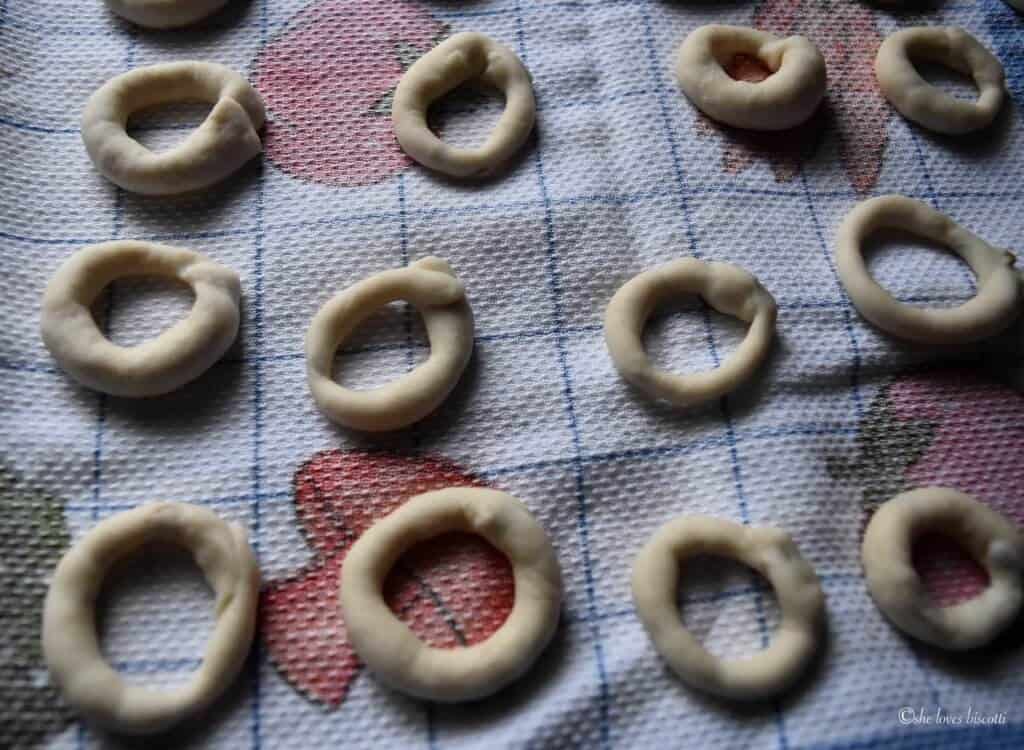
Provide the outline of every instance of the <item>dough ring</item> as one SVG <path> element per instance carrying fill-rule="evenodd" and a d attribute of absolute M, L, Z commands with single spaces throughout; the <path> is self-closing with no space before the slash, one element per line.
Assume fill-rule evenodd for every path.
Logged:
<path fill-rule="evenodd" d="M 1002 105 L 1005 93 L 1003 65 L 982 44 L 964 30 L 956 27 L 913 27 L 894 32 L 883 41 L 876 56 L 875 71 L 882 92 L 892 105 L 905 117 L 933 131 L 946 134 L 963 134 L 986 127 L 994 120 Z M 963 74 L 970 74 L 979 90 L 979 98 L 973 102 L 954 97 L 926 81 L 913 66 L 914 59 L 941 63 Z"/>
<path fill-rule="evenodd" d="M 236 677 L 245 662 L 254 634 L 260 582 L 259 569 L 243 528 L 237 524 L 228 524 L 207 508 L 183 503 L 152 503 L 119 514 L 101 522 L 65 554 L 55 570 L 44 605 L 42 640 L 44 656 L 51 675 L 70 705 L 86 717 L 119 732 L 137 734 L 156 732 L 202 710 L 216 699 Z M 217 622 L 200 666 L 186 685 L 161 691 L 128 684 L 103 658 L 95 627 L 95 605 L 104 578 L 115 561 L 138 552 L 145 544 L 155 541 L 171 542 L 189 549 L 215 593 Z"/>
<path fill-rule="evenodd" d="M 360 281 L 336 295 L 321 307 L 312 320 L 306 336 L 307 378 L 314 399 L 323 413 L 336 423 L 361 430 L 380 431 L 399 429 L 425 418 L 444 401 L 456 385 L 471 356 L 474 336 L 473 316 L 462 285 L 446 261 L 428 256 L 402 269 L 388 270 Z M 412 371 L 381 387 L 370 390 L 356 391 L 345 388 L 332 380 L 333 361 L 336 352 L 362 321 L 378 308 L 395 300 L 405 300 L 414 305 L 422 316 L 431 346 L 430 357 Z"/>
<path fill-rule="evenodd" d="M 685 94 L 703 113 L 715 120 L 735 127 L 756 130 L 781 130 L 791 128 L 807 120 L 817 108 L 825 94 L 827 81 L 825 60 L 815 45 L 803 36 L 793 36 L 782 39 L 766 32 L 743 26 L 707 25 L 698 28 L 689 34 L 679 49 L 676 66 L 677 77 Z M 724 68 L 736 55 L 746 55 L 757 59 L 772 72 L 765 80 L 756 83 L 733 79 Z"/>
<path fill-rule="evenodd" d="M 902 493 L 880 506 L 868 524 L 862 544 L 862 560 L 870 594 L 881 611 L 896 626 L 913 637 L 947 650 L 965 650 L 986 645 L 1014 621 L 1022 602 L 1021 577 L 1024 566 L 1024 535 L 1011 521 L 968 495 L 949 488 L 929 487 Z M 988 571 L 990 582 L 986 590 L 970 600 L 946 607 L 935 605 L 912 564 L 912 545 L 915 537 L 926 531 L 935 531 L 951 536 Z"/>
<path fill-rule="evenodd" d="M 637 612 L 659 654 L 683 681 L 695 688 L 729 698 L 757 700 L 777 695 L 790 688 L 803 672 L 818 648 L 824 615 L 824 596 L 814 570 L 802 557 L 790 536 L 783 531 L 767 528 L 753 528 L 705 516 L 684 516 L 664 524 L 640 551 L 633 566 L 632 591 Z M 768 648 L 749 657 L 725 661 L 711 654 L 682 624 L 677 599 L 680 565 L 688 558 L 701 554 L 720 555 L 738 560 L 756 570 L 772 584 L 781 609 L 782 621 Z"/>
<path fill-rule="evenodd" d="M 888 195 L 870 199 L 857 204 L 845 218 L 839 230 L 836 257 L 839 276 L 849 296 L 861 315 L 884 331 L 907 340 L 930 344 L 966 344 L 995 334 L 1007 327 L 1018 313 L 1021 297 L 1021 282 L 1014 268 L 1015 258 L 1010 252 L 992 246 L 923 202 L 897 195 Z M 904 230 L 949 248 L 966 262 L 977 277 L 978 291 L 976 296 L 958 307 L 945 309 L 925 309 L 899 302 L 870 276 L 862 251 L 863 242 L 871 233 L 884 228 Z"/>
<path fill-rule="evenodd" d="M 764 360 L 771 347 L 777 313 L 776 301 L 749 272 L 731 264 L 690 259 L 680 259 L 641 273 L 623 285 L 612 298 L 605 313 L 605 331 L 606 343 L 614 363 L 623 378 L 652 397 L 682 406 L 699 404 L 727 394 L 751 377 Z M 714 309 L 750 324 L 747 336 L 737 349 L 717 368 L 711 371 L 685 375 L 678 375 L 655 368 L 644 349 L 642 334 L 647 319 L 660 301 L 683 294 L 698 294 Z"/>
<path fill-rule="evenodd" d="M 226 4 L 228 0 L 104 0 L 112 12 L 142 27 L 157 29 L 176 28 L 192 24 L 215 13 Z"/>
<path fill-rule="evenodd" d="M 512 50 L 480 33 L 464 32 L 452 36 L 418 59 L 404 74 L 395 91 L 392 108 L 392 115 L 396 137 L 404 151 L 416 161 L 432 169 L 455 177 L 478 176 L 493 173 L 513 156 L 527 140 L 535 121 L 536 106 L 530 75 Z M 502 91 L 506 99 L 505 111 L 484 145 L 473 149 L 464 149 L 448 145 L 431 132 L 427 125 L 427 111 L 431 104 L 470 79 Z"/>
<path fill-rule="evenodd" d="M 262 127 L 265 115 L 262 99 L 243 77 L 223 65 L 201 62 L 173 62 L 138 68 L 111 79 L 96 91 L 87 102 L 82 119 L 82 136 L 91 159 L 103 175 L 126 190 L 147 195 L 170 195 L 201 189 L 221 181 L 263 150 L 257 130 Z M 180 144 L 165 151 L 153 152 L 128 135 L 125 129 L 131 113 L 157 105 L 185 101 L 202 101 L 214 106 L 203 123 Z"/>
<path fill-rule="evenodd" d="M 558 623 L 562 591 L 560 570 L 554 551 L 542 527 L 516 498 L 502 492 L 484 488 L 453 487 L 418 495 L 372 526 L 356 541 L 345 557 L 341 569 L 340 604 L 346 630 L 356 651 L 378 678 L 393 688 L 424 699 L 443 702 L 475 700 L 493 694 L 525 673 L 550 641 Z M 465 648 L 447 649 L 429 647 L 392 613 L 382 597 L 382 588 L 391 568 L 404 552 L 418 543 L 452 530 L 479 534 L 509 558 L 514 575 L 514 605 L 505 623 L 485 641 Z"/>
<path fill-rule="evenodd" d="M 114 241 L 86 247 L 70 256 L 52 276 L 44 293 L 41 315 L 41 336 L 52 355 L 69 374 L 86 386 L 112 395 L 134 397 L 153 396 L 171 392 L 201 375 L 228 350 L 238 333 L 240 282 L 236 272 L 191 250 L 155 243 L 139 241 Z M 137 275 L 153 275 L 171 278 L 190 286 L 196 298 L 189 315 L 152 340 L 133 347 L 122 347 L 105 338 L 89 310 L 106 286 L 117 279 Z"/>

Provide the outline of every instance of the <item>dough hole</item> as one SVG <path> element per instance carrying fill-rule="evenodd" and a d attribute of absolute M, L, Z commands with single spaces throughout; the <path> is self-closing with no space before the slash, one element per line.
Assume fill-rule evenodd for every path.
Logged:
<path fill-rule="evenodd" d="M 714 369 L 737 348 L 746 335 L 750 325 L 706 306 L 699 297 L 691 295 L 677 301 L 663 303 L 657 307 L 644 328 L 643 339 L 646 350 L 653 363 L 658 367 L 677 374 L 691 374 Z M 709 344 L 709 335 L 713 335 L 718 362 L 716 362 Z"/>
<path fill-rule="evenodd" d="M 403 555 L 388 574 L 383 590 L 385 600 L 392 611 L 411 627 L 422 641 L 433 648 L 456 648 L 482 642 L 492 635 L 507 619 L 513 605 L 515 588 L 511 565 L 507 557 L 480 536 L 459 532 L 448 532 L 417 544 Z"/>
<path fill-rule="evenodd" d="M 767 79 L 775 72 L 755 55 L 741 54 L 736 55 L 724 62 L 723 67 L 727 74 L 735 80 L 757 83 Z"/>
<path fill-rule="evenodd" d="M 153 276 L 122 277 L 106 287 L 92 307 L 93 316 L 99 327 L 113 343 L 123 346 L 134 346 L 155 338 L 173 325 L 187 316 L 195 301 L 195 295 L 188 285 L 167 277 Z"/>
<path fill-rule="evenodd" d="M 482 146 L 494 130 L 505 108 L 506 102 L 502 91 L 484 86 L 478 82 L 471 81 L 461 85 L 432 104 L 428 112 L 429 127 L 442 140 L 450 146 L 470 149 Z"/>
<path fill-rule="evenodd" d="M 870 275 L 900 302 L 923 308 L 949 308 L 961 305 L 977 293 L 975 278 L 968 264 L 958 255 L 947 248 L 915 234 L 887 228 L 872 233 L 864 242 L 863 250 Z"/>
<path fill-rule="evenodd" d="M 147 108 L 131 115 L 125 132 L 148 149 L 158 152 L 168 150 L 178 145 L 202 124 L 213 108 L 212 103 L 202 102 L 174 102 Z"/>
<path fill-rule="evenodd" d="M 421 316 L 414 306 L 400 300 L 380 307 L 358 325 L 352 335 L 335 354 L 332 369 L 332 380 L 356 391 L 368 390 L 382 386 L 413 369 L 430 356 L 430 346 Z"/>
<path fill-rule="evenodd" d="M 979 95 L 979 90 L 973 77 L 968 73 L 964 73 L 941 63 L 931 61 L 911 59 L 914 68 L 928 83 L 940 89 L 947 94 L 957 99 L 968 101 L 976 101 Z"/>
<path fill-rule="evenodd" d="M 170 543 L 151 543 L 116 563 L 105 580 L 97 601 L 97 627 L 104 656 L 128 683 L 156 689 L 163 689 L 183 685 L 199 667 L 207 639 L 215 627 L 214 594 L 188 550 Z M 153 638 L 152 633 L 173 633 L 173 637 Z"/>
<path fill-rule="evenodd" d="M 921 579 L 931 599 L 939 606 L 951 606 L 971 599 L 982 593 L 989 584 L 988 573 L 965 549 L 949 536 L 933 532 L 920 535 L 914 542 L 912 549 L 912 559 L 914 567 Z"/>
<path fill-rule="evenodd" d="M 766 648 L 780 620 L 778 605 L 772 588 L 768 581 L 753 569 L 731 558 L 701 554 L 682 562 L 677 600 L 683 624 L 711 654 L 720 659 L 742 659 Z"/>

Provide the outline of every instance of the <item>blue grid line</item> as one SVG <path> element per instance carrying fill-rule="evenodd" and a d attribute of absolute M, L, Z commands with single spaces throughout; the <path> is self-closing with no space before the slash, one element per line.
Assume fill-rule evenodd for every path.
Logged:
<path fill-rule="evenodd" d="M 245 505 L 250 506 L 257 501 L 274 501 L 289 500 L 294 496 L 291 490 L 281 490 L 273 492 L 262 492 L 256 497 L 249 493 L 208 498 L 195 498 L 181 501 L 213 508 Z M 65 506 L 68 513 L 81 512 L 115 512 L 132 509 L 138 507 L 140 503 L 136 501 L 104 501 L 99 503 L 72 501 L 68 501 Z"/>
<path fill-rule="evenodd" d="M 555 339 L 563 384 L 562 391 L 566 416 L 571 434 L 574 454 L 572 459 L 577 509 L 577 533 L 583 569 L 587 601 L 587 622 L 592 640 L 599 684 L 599 717 L 601 744 L 603 748 L 610 748 L 610 724 L 609 720 L 610 688 L 605 661 L 603 641 L 598 616 L 595 582 L 590 556 L 589 527 L 582 443 L 577 419 L 573 380 L 568 355 L 559 253 L 554 226 L 554 213 L 545 177 L 542 153 L 542 139 L 538 134 L 534 156 L 534 166 L 544 207 L 545 238 L 547 247 L 547 276 L 557 335 Z M 521 3 L 516 1 L 516 29 L 517 43 L 523 63 L 528 66 L 526 39 Z"/>

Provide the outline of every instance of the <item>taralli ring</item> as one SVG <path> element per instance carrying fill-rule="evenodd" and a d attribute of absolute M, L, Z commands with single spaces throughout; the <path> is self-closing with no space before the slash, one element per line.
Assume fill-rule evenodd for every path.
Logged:
<path fill-rule="evenodd" d="M 984 128 L 994 120 L 1002 105 L 1005 94 L 1004 70 L 998 59 L 965 30 L 955 27 L 914 27 L 897 31 L 886 38 L 880 46 L 875 62 L 876 77 L 884 95 L 903 116 L 933 131 L 946 134 L 962 134 Z M 926 81 L 914 67 L 914 60 L 941 63 L 963 74 L 971 76 L 979 90 L 978 100 L 972 102 L 956 98 Z"/>
<path fill-rule="evenodd" d="M 414 497 L 370 528 L 352 546 L 341 565 L 340 606 L 351 644 L 373 673 L 389 686 L 420 698 L 444 702 L 468 701 L 491 695 L 522 675 L 535 661 L 553 636 L 559 619 L 562 587 L 559 565 L 545 531 L 517 499 L 498 490 L 458 487 L 430 492 Z M 487 640 L 465 648 L 445 649 L 429 647 L 392 613 L 382 597 L 382 587 L 391 568 L 406 550 L 439 534 L 455 531 L 478 534 L 509 558 L 514 576 L 514 604 L 505 622 Z"/>
<path fill-rule="evenodd" d="M 531 78 L 513 51 L 483 34 L 466 32 L 454 35 L 438 45 L 419 59 L 405 72 L 395 91 L 392 108 L 393 121 L 396 137 L 404 151 L 418 162 L 432 169 L 456 177 L 477 176 L 491 174 L 508 161 L 525 143 L 534 125 L 536 108 Z M 504 113 L 485 143 L 476 149 L 456 148 L 443 142 L 427 127 L 427 113 L 431 104 L 460 85 L 472 79 L 503 91 L 506 100 Z"/>
<path fill-rule="evenodd" d="M 814 112 L 825 95 L 827 80 L 825 60 L 813 43 L 800 35 L 781 39 L 766 32 L 747 27 L 720 25 L 707 25 L 698 28 L 689 34 L 679 49 L 676 66 L 676 74 L 682 89 L 695 106 L 712 119 L 735 127 L 756 130 L 781 130 L 791 128 L 807 120 Z M 725 67 L 739 54 L 757 59 L 772 72 L 767 78 L 759 82 L 736 80 L 727 73 Z"/>
<path fill-rule="evenodd" d="M 181 503 L 153 503 L 114 516 L 98 524 L 62 557 L 53 576 L 44 606 L 42 641 L 45 660 L 51 675 L 70 705 L 88 718 L 114 730 L 132 734 L 154 733 L 197 713 L 214 701 L 237 676 L 247 657 L 254 633 L 260 582 L 259 570 L 244 529 L 239 524 L 228 524 L 207 508 Z M 128 684 L 103 658 L 96 630 L 96 600 L 105 577 L 113 564 L 151 542 L 170 542 L 189 549 L 216 596 L 216 625 L 209 639 L 201 665 L 186 685 L 163 691 Z"/>
<path fill-rule="evenodd" d="M 86 386 L 112 395 L 134 397 L 155 396 L 173 391 L 202 374 L 227 351 L 236 337 L 239 325 L 240 281 L 235 271 L 188 249 L 142 241 L 114 241 L 86 247 L 67 258 L 50 280 L 44 294 L 41 315 L 42 340 L 63 369 Z M 174 279 L 190 286 L 196 298 L 189 315 L 152 340 L 133 347 L 122 347 L 105 338 L 89 310 L 106 286 L 120 277 L 150 275 Z"/>
<path fill-rule="evenodd" d="M 747 527 L 724 520 L 700 516 L 683 516 L 663 525 L 638 554 L 633 568 L 632 587 L 635 608 L 658 653 L 684 682 L 695 688 L 729 698 L 754 700 L 775 696 L 790 688 L 804 671 L 819 647 L 824 615 L 824 595 L 814 570 L 802 557 L 789 535 L 776 529 Z M 686 559 L 703 554 L 718 555 L 736 559 L 763 575 L 773 586 L 781 611 L 781 623 L 768 648 L 749 657 L 725 661 L 711 654 L 682 624 L 677 601 L 677 594 L 681 565 Z"/>
<path fill-rule="evenodd" d="M 211 15 L 226 4 L 228 0 L 104 0 L 112 12 L 142 27 L 157 29 L 167 29 L 187 26 Z"/>
<path fill-rule="evenodd" d="M 862 544 L 862 559 L 869 592 L 881 612 L 902 631 L 918 639 L 947 650 L 964 650 L 980 647 L 990 642 L 1014 621 L 1022 604 L 1022 571 L 1024 567 L 1024 535 L 1010 520 L 966 494 L 949 488 L 929 487 L 902 493 L 880 506 L 868 524 Z M 988 572 L 989 586 L 972 599 L 950 606 L 939 606 L 931 598 L 913 566 L 912 547 L 915 538 L 928 531 L 950 535 Z"/>
<path fill-rule="evenodd" d="M 420 420 L 435 410 L 455 387 L 471 356 L 474 331 L 473 316 L 462 284 L 445 261 L 435 257 L 426 257 L 405 268 L 386 271 L 363 280 L 344 290 L 323 305 L 312 320 L 306 336 L 307 378 L 314 399 L 323 413 L 337 424 L 368 431 L 382 431 L 402 428 Z M 422 316 L 431 347 L 429 358 L 412 371 L 379 388 L 357 391 L 345 388 L 331 379 L 335 353 L 363 320 L 379 307 L 397 300 L 404 300 L 415 306 Z"/>
<path fill-rule="evenodd" d="M 147 195 L 170 195 L 201 189 L 221 181 L 263 150 L 257 131 L 263 126 L 265 114 L 262 100 L 244 78 L 223 65 L 201 62 L 173 62 L 138 68 L 111 79 L 90 97 L 82 114 L 82 137 L 91 160 L 105 177 L 126 190 Z M 213 108 L 202 124 L 180 144 L 165 151 L 153 152 L 127 134 L 126 126 L 131 113 L 156 105 L 186 101 L 212 103 Z"/>
<path fill-rule="evenodd" d="M 882 330 L 904 339 L 927 344 L 950 345 L 965 344 L 994 335 L 1007 327 L 1019 313 L 1021 298 L 1021 280 L 1014 268 L 1015 256 L 1006 250 L 992 246 L 923 202 L 897 195 L 888 195 L 870 199 L 857 204 L 844 219 L 838 233 L 836 256 L 838 274 L 851 300 L 861 315 Z M 977 295 L 959 307 L 938 309 L 922 308 L 899 302 L 870 276 L 863 253 L 863 245 L 867 237 L 879 229 L 897 229 L 909 232 L 949 248 L 968 264 L 977 278 Z"/>
<path fill-rule="evenodd" d="M 606 343 L 614 363 L 623 378 L 652 397 L 682 406 L 699 404 L 727 394 L 751 377 L 766 358 L 773 342 L 777 310 L 775 300 L 749 272 L 731 264 L 690 259 L 681 259 L 641 273 L 623 285 L 612 298 L 605 313 L 605 331 Z M 685 294 L 699 294 L 712 308 L 749 324 L 748 334 L 738 348 L 717 369 L 683 376 L 655 368 L 644 348 L 642 334 L 646 322 L 658 303 Z"/>

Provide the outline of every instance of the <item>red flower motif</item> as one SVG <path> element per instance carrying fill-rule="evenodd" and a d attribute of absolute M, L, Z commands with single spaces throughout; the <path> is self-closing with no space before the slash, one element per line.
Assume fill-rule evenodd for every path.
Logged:
<path fill-rule="evenodd" d="M 765 0 L 756 8 L 753 23 L 756 27 L 780 36 L 798 34 L 808 37 L 818 46 L 828 63 L 829 92 L 819 111 L 808 121 L 793 129 L 776 132 L 742 131 L 717 124 L 702 116 L 698 121 L 698 134 L 707 135 L 720 130 L 728 140 L 723 153 L 723 170 L 731 175 L 741 173 L 760 157 L 768 160 L 778 182 L 790 182 L 799 172 L 801 163 L 816 151 L 827 128 L 835 127 L 841 160 L 850 184 L 860 193 L 867 193 L 876 183 L 881 170 L 891 110 L 878 89 L 872 63 L 882 38 L 870 9 L 859 3 L 824 0 Z M 736 61 L 728 68 L 734 78 L 756 82 L 764 79 L 769 72 L 750 58 Z"/>
<path fill-rule="evenodd" d="M 355 540 L 375 522 L 417 494 L 450 486 L 485 486 L 481 482 L 444 458 L 408 457 L 382 453 L 333 451 L 319 452 L 297 470 L 294 481 L 297 516 L 316 558 L 294 577 L 268 584 L 261 601 L 262 632 L 272 661 L 287 680 L 307 696 L 332 708 L 340 705 L 363 666 L 349 643 L 337 602 L 340 570 L 345 554 Z M 391 609 L 424 641 L 437 648 L 452 648 L 481 642 L 499 628 L 512 609 L 514 586 L 509 560 L 482 539 L 468 534 L 444 534 L 412 549 L 397 562 L 384 586 L 384 597 Z"/>
<path fill-rule="evenodd" d="M 293 16 L 282 34 L 268 43 L 256 59 L 254 80 L 270 112 L 264 139 L 265 152 L 273 163 L 293 177 L 334 186 L 358 186 L 379 182 L 411 164 L 399 146 L 393 132 L 390 114 L 391 95 L 405 69 L 444 36 L 448 29 L 417 4 L 400 0 L 321 0 Z"/>

